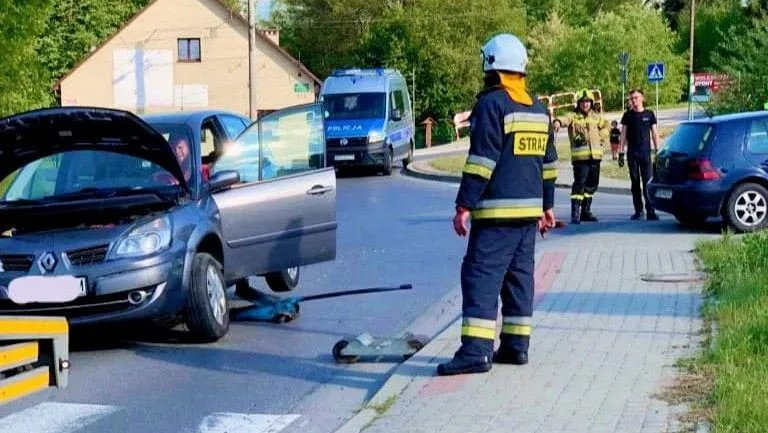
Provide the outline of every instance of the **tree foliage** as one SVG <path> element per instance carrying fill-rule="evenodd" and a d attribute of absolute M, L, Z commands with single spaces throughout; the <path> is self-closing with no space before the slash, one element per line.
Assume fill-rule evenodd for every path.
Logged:
<path fill-rule="evenodd" d="M 669 29 L 660 13 L 639 4 L 629 5 L 618 11 L 598 13 L 589 24 L 578 27 L 571 26 L 556 13 L 551 14 L 548 20 L 537 25 L 532 31 L 529 40 L 532 61 L 530 67 L 530 84 L 538 93 L 551 93 L 588 87 L 601 89 L 606 106 L 610 108 L 621 108 L 621 88 L 618 55 L 624 50 L 630 54 L 628 87 L 648 87 L 646 79 L 646 67 L 649 62 L 662 61 L 666 66 L 666 77 L 660 88 L 660 101 L 665 102 L 675 102 L 679 100 L 681 92 L 685 85 L 685 59 L 675 51 L 676 35 Z"/>
<path fill-rule="evenodd" d="M 768 100 L 768 17 L 758 17 L 743 26 L 731 28 L 713 56 L 716 63 L 722 65 L 722 69 L 732 80 L 730 87 L 724 92 L 716 94 L 709 107 L 714 113 L 721 113 L 760 110 Z"/>
<path fill-rule="evenodd" d="M 3 31 L 0 35 L 0 51 L 4 54 L 0 67 L 0 116 L 9 115 L 21 109 L 38 107 L 46 104 L 47 92 L 38 85 L 46 73 L 34 52 L 35 41 L 38 35 L 42 32 L 46 22 L 45 18 L 51 7 L 52 2 L 48 0 L 26 0 L 9 2 L 3 6 L 3 10 L 0 14 L 0 27 Z"/>

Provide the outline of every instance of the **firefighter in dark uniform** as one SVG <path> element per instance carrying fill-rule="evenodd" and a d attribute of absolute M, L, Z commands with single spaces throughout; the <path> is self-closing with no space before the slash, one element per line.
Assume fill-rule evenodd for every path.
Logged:
<path fill-rule="evenodd" d="M 555 225 L 553 206 L 557 156 L 548 112 L 544 106 L 530 97 L 525 88 L 525 73 L 528 60 L 526 49 L 515 36 L 504 34 L 493 37 L 482 49 L 486 87 L 478 96 L 470 118 L 470 147 L 456 201 L 455 231 L 461 236 L 466 236 L 468 219 L 472 220 L 467 250 L 461 270 L 463 324 L 461 330 L 461 346 L 452 360 L 438 366 L 438 374 L 445 375 L 488 372 L 493 362 L 522 365 L 527 363 L 534 295 L 534 252 L 536 231 L 544 232 Z M 502 300 L 502 321 L 499 350 L 494 354 L 494 344 L 497 328 L 499 295 Z"/>

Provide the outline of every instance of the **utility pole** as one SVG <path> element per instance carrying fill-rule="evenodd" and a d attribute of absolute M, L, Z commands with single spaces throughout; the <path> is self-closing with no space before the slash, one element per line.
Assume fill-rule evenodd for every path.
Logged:
<path fill-rule="evenodd" d="M 695 0 L 691 0 L 690 30 L 689 60 L 689 79 L 688 88 L 689 92 L 688 101 L 688 121 L 693 119 L 693 109 L 692 103 L 693 89 L 694 60 L 694 44 L 695 22 Z"/>
<path fill-rule="evenodd" d="M 257 115 L 256 93 L 255 88 L 255 73 L 256 69 L 255 58 L 255 47 L 256 29 L 255 18 L 257 11 L 257 0 L 248 0 L 248 15 L 249 31 L 248 74 L 249 102 L 249 116 L 251 119 L 255 119 Z"/>

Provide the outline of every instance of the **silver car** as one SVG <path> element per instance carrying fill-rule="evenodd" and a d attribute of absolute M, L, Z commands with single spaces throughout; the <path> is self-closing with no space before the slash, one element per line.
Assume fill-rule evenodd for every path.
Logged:
<path fill-rule="evenodd" d="M 177 124 L 162 132 L 130 113 L 111 109 L 67 107 L 32 111 L 0 120 L 0 314 L 42 314 L 67 316 L 72 324 L 163 319 L 164 323 L 183 321 L 198 341 L 214 341 L 228 333 L 229 307 L 224 288 L 245 283 L 250 276 L 271 276 L 273 287 L 289 289 L 296 285 L 299 266 L 336 259 L 336 214 L 335 175 L 332 168 L 325 168 L 323 121 L 319 105 L 313 104 L 276 111 L 248 127 L 237 139 L 222 143 L 221 149 L 204 162 L 201 147 L 189 129 Z"/>

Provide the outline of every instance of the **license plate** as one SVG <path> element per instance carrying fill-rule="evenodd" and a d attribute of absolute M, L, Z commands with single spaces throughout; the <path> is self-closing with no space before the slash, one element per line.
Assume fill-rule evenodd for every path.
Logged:
<path fill-rule="evenodd" d="M 351 154 L 344 154 L 340 155 L 334 155 L 334 160 L 339 161 L 351 161 L 355 160 L 355 155 Z"/>
<path fill-rule="evenodd" d="M 85 278 L 70 276 L 28 276 L 13 279 L 8 286 L 7 290 L 9 299 L 17 304 L 36 303 L 63 303 L 72 301 L 87 293 L 87 286 Z"/>
<path fill-rule="evenodd" d="M 655 193 L 655 197 L 665 199 L 671 199 L 673 195 L 673 191 L 669 189 L 657 189 Z"/>

